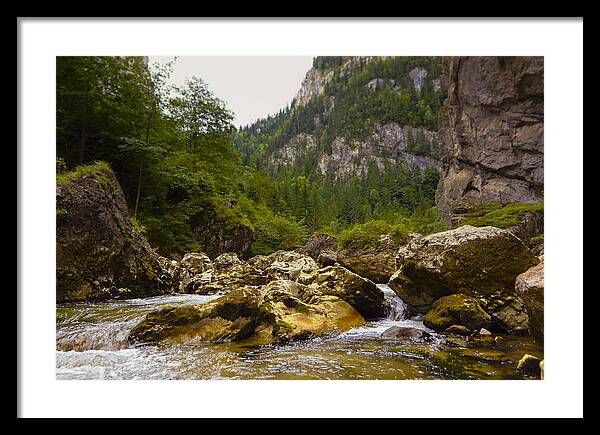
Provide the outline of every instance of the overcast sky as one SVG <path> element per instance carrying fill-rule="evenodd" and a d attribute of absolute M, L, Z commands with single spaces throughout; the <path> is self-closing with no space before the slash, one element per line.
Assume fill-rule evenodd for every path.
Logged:
<path fill-rule="evenodd" d="M 298 56 L 182 56 L 177 59 L 171 80 L 172 84 L 183 84 L 186 78 L 198 77 L 207 83 L 212 92 L 227 103 L 228 108 L 235 113 L 234 125 L 238 127 L 251 123 L 258 119 L 277 112 L 291 102 L 298 90 L 307 72 L 312 65 L 312 57 Z M 152 56 L 148 58 L 150 63 L 157 62 L 166 63 L 174 57 Z"/>

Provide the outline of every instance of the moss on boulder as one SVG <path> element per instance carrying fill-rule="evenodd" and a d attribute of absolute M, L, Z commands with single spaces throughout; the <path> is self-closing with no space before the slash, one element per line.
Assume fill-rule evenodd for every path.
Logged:
<path fill-rule="evenodd" d="M 421 312 L 426 312 L 435 300 L 451 294 L 463 294 L 479 298 L 487 309 L 487 302 L 501 308 L 504 298 L 512 298 L 516 296 L 514 286 L 516 276 L 539 262 L 522 241 L 508 231 L 493 227 L 483 227 L 463 226 L 456 229 L 421 237 L 413 237 L 408 244 L 399 249 L 396 259 L 398 270 L 390 279 L 389 286 L 409 305 Z"/>
<path fill-rule="evenodd" d="M 256 344 L 278 343 L 312 338 L 347 330 L 363 324 L 365 320 L 350 304 L 337 297 L 323 294 L 304 285 L 288 280 L 276 280 L 260 288 L 249 287 L 234 289 L 224 296 L 204 305 L 177 307 L 167 307 L 148 314 L 144 320 L 133 328 L 129 335 L 129 342 L 134 343 L 146 343 L 164 340 L 174 340 L 179 342 L 200 341 L 240 341 L 249 340 Z"/>
<path fill-rule="evenodd" d="M 443 331 L 454 325 L 460 325 L 464 326 L 470 330 L 478 330 L 481 328 L 491 328 L 491 316 L 482 309 L 477 299 L 461 294 L 456 294 L 443 297 L 434 302 L 431 308 L 423 317 L 423 324 L 437 331 Z"/>

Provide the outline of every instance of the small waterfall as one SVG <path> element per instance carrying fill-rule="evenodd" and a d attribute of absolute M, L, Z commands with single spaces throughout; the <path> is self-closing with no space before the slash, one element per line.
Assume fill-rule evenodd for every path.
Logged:
<path fill-rule="evenodd" d="M 389 286 L 385 284 L 377 284 L 378 288 L 383 291 L 385 298 L 389 303 L 389 307 L 386 314 L 386 319 L 395 321 L 407 319 L 408 315 L 408 309 L 407 305 L 403 302 Z"/>

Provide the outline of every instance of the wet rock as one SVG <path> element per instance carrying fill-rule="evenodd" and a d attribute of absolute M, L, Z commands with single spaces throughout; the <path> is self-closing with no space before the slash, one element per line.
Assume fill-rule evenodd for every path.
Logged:
<path fill-rule="evenodd" d="M 174 340 L 180 342 L 209 341 L 213 342 L 250 340 L 255 343 L 277 343 L 307 339 L 338 332 L 363 324 L 365 320 L 351 305 L 337 297 L 323 294 L 304 285 L 288 280 L 280 280 L 272 282 L 260 289 L 252 287 L 245 287 L 232 290 L 226 295 L 205 305 L 174 307 L 167 307 L 148 314 L 144 320 L 133 328 L 128 337 L 129 343 L 147 343 L 165 340 Z"/>
<path fill-rule="evenodd" d="M 491 322 L 491 318 L 481 307 L 477 299 L 461 294 L 457 294 L 439 298 L 427 313 L 423 317 L 423 322 L 426 326 L 438 331 L 443 331 L 454 325 L 462 325 L 471 330 L 478 330 L 485 327 L 490 328 Z"/>
<path fill-rule="evenodd" d="M 382 291 L 371 281 L 356 274 L 341 266 L 330 266 L 321 269 L 309 276 L 302 277 L 299 282 L 306 284 L 310 287 L 317 290 L 326 295 L 336 296 L 352 305 L 365 319 L 370 319 L 379 318 L 384 316 L 388 307 Z"/>
<path fill-rule="evenodd" d="M 502 305 L 504 300 L 516 298 L 514 284 L 516 276 L 535 264 L 539 261 L 520 240 L 508 231 L 493 227 L 483 227 L 463 226 L 453 230 L 433 234 L 423 237 L 415 237 L 409 240 L 408 244 L 400 248 L 396 260 L 398 270 L 390 279 L 389 286 L 409 305 L 421 312 L 426 312 L 435 300 L 451 294 L 463 294 L 478 298 L 486 309 L 488 303 L 494 302 L 495 306 Z"/>
<path fill-rule="evenodd" d="M 544 360 L 543 360 L 539 362 L 540 374 L 540 379 L 543 380 L 544 378 Z"/>
<path fill-rule="evenodd" d="M 392 326 L 384 331 L 381 335 L 385 338 L 393 338 L 398 339 L 402 341 L 407 341 L 411 342 L 416 341 L 428 341 L 433 337 L 428 332 L 421 329 L 409 327 Z"/>
<path fill-rule="evenodd" d="M 541 374 L 540 359 L 536 357 L 529 354 L 525 354 L 518 362 L 516 371 L 521 374 L 528 376 L 539 378 Z"/>
<path fill-rule="evenodd" d="M 178 290 L 178 282 L 174 276 L 178 267 L 154 252 L 144 237 L 133 229 L 124 195 L 110 167 L 98 165 L 98 171 L 56 186 L 56 208 L 61 211 L 56 220 L 56 301 L 61 302 L 130 297 L 144 297 L 170 293 Z"/>
<path fill-rule="evenodd" d="M 444 334 L 451 335 L 467 336 L 471 334 L 471 332 L 469 329 L 462 325 L 451 325 L 451 326 L 444 330 Z"/>
<path fill-rule="evenodd" d="M 498 308 L 491 310 L 489 310 L 492 317 L 492 325 L 494 330 L 514 335 L 519 335 L 524 336 L 528 334 L 528 328 L 529 318 L 523 301 L 519 298 L 514 298 Z"/>
<path fill-rule="evenodd" d="M 400 245 L 387 235 L 382 235 L 379 240 L 376 246 L 349 247 L 338 252 L 337 257 L 337 261 L 343 266 L 357 274 L 378 283 L 386 283 L 396 270 L 396 254 Z"/>
<path fill-rule="evenodd" d="M 262 299 L 262 293 L 256 288 L 242 288 L 233 290 L 226 295 L 207 304 L 191 306 L 167 307 L 147 314 L 144 320 L 133 328 L 128 337 L 129 343 L 147 343 L 170 339 L 180 341 L 196 340 L 207 341 L 216 341 L 237 340 L 245 338 L 253 333 L 256 319 Z"/>
<path fill-rule="evenodd" d="M 515 283 L 515 289 L 518 295 L 522 298 L 528 314 L 528 323 L 530 334 L 535 337 L 539 338 L 543 338 L 544 332 L 544 263 L 542 256 L 542 261 L 537 265 L 529 269 L 517 277 Z"/>
<path fill-rule="evenodd" d="M 260 308 L 260 313 L 257 320 L 256 333 L 258 341 L 277 343 L 309 339 L 327 334 L 343 331 L 364 324 L 364 319 L 351 305 L 337 297 L 324 295 L 305 286 L 289 280 L 281 280 L 269 283 L 264 289 L 264 302 Z"/>

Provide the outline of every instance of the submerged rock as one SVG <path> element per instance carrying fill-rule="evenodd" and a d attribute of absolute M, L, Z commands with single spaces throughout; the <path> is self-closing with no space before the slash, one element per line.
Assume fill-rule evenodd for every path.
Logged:
<path fill-rule="evenodd" d="M 539 338 L 543 338 L 544 332 L 544 264 L 543 259 L 540 263 L 521 274 L 516 278 L 515 287 L 517 294 L 522 298 L 528 314 L 528 319 L 529 331 L 532 336 Z"/>
<path fill-rule="evenodd" d="M 491 318 L 481 307 L 477 299 L 461 294 L 457 294 L 443 297 L 434 302 L 433 306 L 423 317 L 423 322 L 426 326 L 438 331 L 443 331 L 454 325 L 460 325 L 464 326 L 470 330 L 478 330 L 481 328 L 490 328 L 491 322 Z"/>
<path fill-rule="evenodd" d="M 376 246 L 349 247 L 338 252 L 337 257 L 337 261 L 343 266 L 357 274 L 378 283 L 387 283 L 389 279 L 396 271 L 396 254 L 400 245 L 387 235 L 382 235 L 379 240 Z"/>
<path fill-rule="evenodd" d="M 471 330 L 466 327 L 462 325 L 451 325 L 451 326 L 447 328 L 442 332 L 447 335 L 451 335 L 468 336 L 471 334 Z"/>
<path fill-rule="evenodd" d="M 381 335 L 385 338 L 393 338 L 398 339 L 402 341 L 407 341 L 411 342 L 416 341 L 428 341 L 433 337 L 426 331 L 421 329 L 409 327 L 392 326 L 384 331 Z"/>
<path fill-rule="evenodd" d="M 398 270 L 390 279 L 389 286 L 409 305 L 421 312 L 426 312 L 438 298 L 452 294 L 462 294 L 475 297 L 491 312 L 504 305 L 505 301 L 516 298 L 514 286 L 516 276 L 535 264 L 539 261 L 520 240 L 508 231 L 493 227 L 483 227 L 463 226 L 453 230 L 433 234 L 423 237 L 413 237 L 408 244 L 399 249 L 396 259 Z"/>

